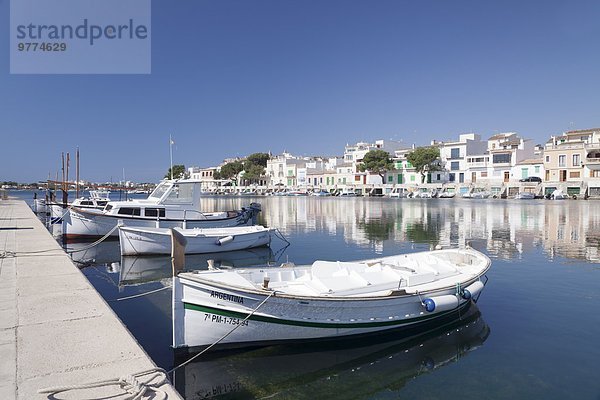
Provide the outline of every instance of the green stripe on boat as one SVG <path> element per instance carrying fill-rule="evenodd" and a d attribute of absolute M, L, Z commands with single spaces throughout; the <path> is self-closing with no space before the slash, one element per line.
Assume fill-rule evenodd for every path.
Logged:
<path fill-rule="evenodd" d="M 314 322 L 308 321 L 283 319 L 258 315 L 252 315 L 248 320 L 277 324 L 321 328 L 361 328 L 376 327 L 400 325 L 429 320 L 435 318 L 452 313 L 468 304 L 466 301 L 465 303 L 452 310 L 434 314 L 429 314 L 417 317 L 400 320 L 377 321 L 371 322 Z M 198 305 L 184 302 L 184 308 L 188 310 L 198 311 L 213 314 L 234 318 L 245 319 L 249 313 L 238 312 L 211 307 Z"/>

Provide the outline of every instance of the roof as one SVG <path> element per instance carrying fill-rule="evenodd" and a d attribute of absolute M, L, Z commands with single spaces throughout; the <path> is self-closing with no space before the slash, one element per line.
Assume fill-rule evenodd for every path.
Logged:
<path fill-rule="evenodd" d="M 538 158 L 534 159 L 526 159 L 521 161 L 516 164 L 518 165 L 530 165 L 539 164 L 543 164 L 543 159 L 541 158 Z"/>
<path fill-rule="evenodd" d="M 578 130 L 574 130 L 565 132 L 566 135 L 578 135 L 586 133 L 592 133 L 595 131 L 600 132 L 600 128 L 590 128 L 592 129 Z"/>

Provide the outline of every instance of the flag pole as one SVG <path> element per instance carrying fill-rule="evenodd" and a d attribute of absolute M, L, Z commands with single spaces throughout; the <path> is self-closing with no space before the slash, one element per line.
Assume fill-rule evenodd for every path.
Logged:
<path fill-rule="evenodd" d="M 171 133 L 170 136 L 169 140 L 170 150 L 170 178 L 172 181 L 173 177 L 173 162 L 172 149 L 172 145 L 173 143 Z"/>

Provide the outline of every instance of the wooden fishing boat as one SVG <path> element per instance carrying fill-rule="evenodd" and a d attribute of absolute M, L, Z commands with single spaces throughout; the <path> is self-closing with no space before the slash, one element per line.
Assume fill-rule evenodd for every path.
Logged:
<path fill-rule="evenodd" d="M 186 254 L 194 254 L 211 253 L 247 249 L 269 245 L 274 229 L 257 225 L 221 228 L 189 229 L 174 228 L 187 240 Z M 148 255 L 171 254 L 171 236 L 170 229 L 163 228 L 119 226 L 119 236 L 121 255 Z"/>
<path fill-rule="evenodd" d="M 446 249 L 385 257 L 356 262 L 316 261 L 311 265 L 237 270 L 213 270 L 177 273 L 173 281 L 173 347 L 205 347 L 218 343 L 218 347 L 243 347 L 283 342 L 341 338 L 378 333 L 393 329 L 413 328 L 459 310 L 478 297 L 485 285 L 482 279 L 492 263 L 487 256 L 471 248 L 459 249 Z"/>

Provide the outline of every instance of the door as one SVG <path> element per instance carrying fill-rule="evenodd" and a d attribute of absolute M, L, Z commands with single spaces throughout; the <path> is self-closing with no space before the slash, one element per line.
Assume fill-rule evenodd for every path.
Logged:
<path fill-rule="evenodd" d="M 504 180 L 505 184 L 507 182 L 509 182 L 510 178 L 510 172 L 504 172 Z"/>
<path fill-rule="evenodd" d="M 471 179 L 472 183 L 476 183 L 476 172 L 472 172 L 472 177 Z"/>
<path fill-rule="evenodd" d="M 567 170 L 560 170 L 560 180 L 561 182 L 565 182 L 567 179 Z"/>
<path fill-rule="evenodd" d="M 459 173 L 459 183 L 464 183 L 464 173 Z"/>

